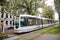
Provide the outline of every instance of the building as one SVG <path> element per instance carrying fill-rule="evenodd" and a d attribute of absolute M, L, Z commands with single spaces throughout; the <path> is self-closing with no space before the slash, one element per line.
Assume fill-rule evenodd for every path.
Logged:
<path fill-rule="evenodd" d="M 0 28 L 4 27 L 5 28 L 13 27 L 13 21 L 14 15 L 12 15 L 12 14 L 5 11 L 4 11 L 3 15 L 0 10 Z"/>

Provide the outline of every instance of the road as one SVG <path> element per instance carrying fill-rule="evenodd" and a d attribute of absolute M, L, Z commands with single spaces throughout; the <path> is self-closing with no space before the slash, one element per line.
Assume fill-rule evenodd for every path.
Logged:
<path fill-rule="evenodd" d="M 41 34 L 32 32 L 19 34 L 16 34 L 12 31 L 14 30 L 9 30 L 5 32 L 8 32 L 9 38 L 3 40 L 15 40 L 17 38 L 24 37 L 22 38 L 27 38 L 31 40 L 60 40 L 60 35 L 56 35 L 48 34 Z"/>

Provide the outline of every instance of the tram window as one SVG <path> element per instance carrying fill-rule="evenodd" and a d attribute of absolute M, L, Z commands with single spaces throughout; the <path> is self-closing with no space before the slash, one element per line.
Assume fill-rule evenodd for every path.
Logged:
<path fill-rule="evenodd" d="M 18 18 L 14 20 L 14 25 L 19 26 L 19 18 Z"/>
<path fill-rule="evenodd" d="M 32 25 L 32 19 L 28 19 L 29 25 Z"/>
<path fill-rule="evenodd" d="M 43 20 L 43 24 L 47 24 L 48 22 L 48 20 Z"/>
<path fill-rule="evenodd" d="M 35 25 L 33 23 L 33 19 L 31 18 L 25 17 L 21 17 L 21 24 L 22 28 L 24 26 L 30 26 Z"/>
<path fill-rule="evenodd" d="M 28 23 L 30 26 L 35 25 L 36 20 L 32 18 L 28 18 L 28 22 L 30 23 Z"/>
<path fill-rule="evenodd" d="M 30 23 L 27 24 L 32 25 L 36 25 L 40 24 L 40 19 L 32 18 L 28 18 L 28 22 Z M 38 20 L 39 20 L 39 21 L 38 22 Z"/>
<path fill-rule="evenodd" d="M 41 20 L 40 19 L 36 20 L 38 21 L 38 25 L 41 24 Z"/>
<path fill-rule="evenodd" d="M 21 25 L 22 28 L 24 20 L 22 17 L 21 17 L 20 21 Z"/>
<path fill-rule="evenodd" d="M 53 23 L 55 23 L 55 20 L 53 20 Z"/>
<path fill-rule="evenodd" d="M 25 17 L 21 17 L 20 21 L 21 19 L 21 27 L 25 26 L 29 26 L 38 25 L 41 23 L 40 20 L 41 19 L 31 18 Z"/>
<path fill-rule="evenodd" d="M 21 17 L 20 21 L 21 19 L 20 23 L 21 21 L 21 26 L 28 26 L 28 18 L 26 17 Z"/>
<path fill-rule="evenodd" d="M 48 20 L 45 20 L 45 23 L 48 24 Z"/>
<path fill-rule="evenodd" d="M 48 23 L 51 23 L 51 20 L 48 20 Z"/>
<path fill-rule="evenodd" d="M 49 23 L 50 23 L 49 19 L 48 22 Z"/>
<path fill-rule="evenodd" d="M 33 23 L 34 25 L 38 25 L 38 20 L 37 19 L 33 19 Z"/>

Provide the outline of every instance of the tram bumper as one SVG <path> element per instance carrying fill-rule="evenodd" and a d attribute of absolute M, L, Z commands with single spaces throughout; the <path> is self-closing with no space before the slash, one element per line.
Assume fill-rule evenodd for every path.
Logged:
<path fill-rule="evenodd" d="M 14 33 L 22 33 L 22 30 L 14 29 Z"/>

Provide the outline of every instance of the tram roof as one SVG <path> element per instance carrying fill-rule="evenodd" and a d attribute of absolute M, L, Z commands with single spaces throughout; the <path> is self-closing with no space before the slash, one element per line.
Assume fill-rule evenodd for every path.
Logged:
<path fill-rule="evenodd" d="M 20 15 L 20 17 L 31 17 L 36 18 L 36 16 L 28 15 Z"/>
<path fill-rule="evenodd" d="M 20 15 L 20 17 L 30 17 L 39 19 L 50 20 L 52 19 L 41 17 L 29 15 L 22 14 L 24 15 Z"/>

